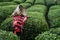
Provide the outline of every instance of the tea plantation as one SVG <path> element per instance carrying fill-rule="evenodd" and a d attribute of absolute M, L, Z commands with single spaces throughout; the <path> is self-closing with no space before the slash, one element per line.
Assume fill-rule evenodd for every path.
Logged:
<path fill-rule="evenodd" d="M 0 40 L 60 40 L 60 0 L 0 0 Z M 30 16 L 26 22 L 24 26 L 25 26 L 25 27 L 22 34 L 20 36 L 14 35 L 12 29 L 13 31 L 12 23 L 12 19 L 11 15 L 17 6 L 18 4 L 23 5 L 25 7 L 28 14 Z"/>

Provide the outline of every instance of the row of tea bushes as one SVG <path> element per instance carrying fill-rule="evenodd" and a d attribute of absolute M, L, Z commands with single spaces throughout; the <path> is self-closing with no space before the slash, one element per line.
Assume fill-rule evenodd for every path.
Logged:
<path fill-rule="evenodd" d="M 46 9 L 46 6 L 42 5 L 33 5 L 35 6 L 31 6 L 31 7 L 27 9 L 27 12 L 36 12 L 45 13 Z"/>
<path fill-rule="evenodd" d="M 12 1 L 18 4 L 25 2 L 25 0 L 14 0 Z"/>
<path fill-rule="evenodd" d="M 48 26 L 45 20 L 43 13 L 35 12 L 30 12 L 27 14 L 31 17 L 29 18 L 28 19 L 26 23 L 25 22 L 25 27 L 24 32 L 22 36 L 22 38 L 23 40 L 34 39 L 36 35 L 43 31 L 44 31 L 48 30 Z M 13 30 L 12 25 L 11 21 L 12 23 L 12 19 L 10 18 L 6 18 L 5 22 L 4 20 L 2 24 L 1 22 L 1 29 L 9 31 L 10 29 L 10 31 Z M 6 23 L 6 21 L 7 21 L 7 22 Z M 29 38 L 26 38 L 27 37 Z"/>
<path fill-rule="evenodd" d="M 47 31 L 43 33 L 38 35 L 35 39 L 36 40 L 60 40 L 60 35 L 54 34 Z"/>
<path fill-rule="evenodd" d="M 51 26 L 52 27 L 60 27 L 60 21 L 59 23 L 60 19 L 60 5 L 54 5 L 56 6 L 52 6 L 50 9 L 48 16 L 50 20 Z"/>
<path fill-rule="evenodd" d="M 8 17 L 10 16 L 8 15 L 11 15 L 16 7 L 18 6 L 16 5 L 10 5 L 8 6 L 0 6 L 0 10 L 1 8 L 0 13 L 0 23 Z"/>
<path fill-rule="evenodd" d="M 18 5 L 16 3 L 12 2 L 0 2 L 0 6 L 4 6 L 11 5 Z"/>
<path fill-rule="evenodd" d="M 10 2 L 14 0 L 12 0 L 0 0 L 0 2 Z"/>
<path fill-rule="evenodd" d="M 29 12 L 28 14 L 29 14 L 30 18 L 28 18 L 27 22 L 25 23 L 25 29 L 24 29 L 24 32 L 22 36 L 22 39 L 27 40 L 29 38 L 29 39 L 31 38 L 31 39 L 34 39 L 34 38 L 36 35 L 39 34 L 40 32 L 48 30 L 48 27 L 46 22 L 43 13 L 39 13 L 39 12 Z M 10 31 L 14 29 L 12 28 L 12 18 L 6 18 L 6 20 L 5 20 L 1 23 L 1 27 L 0 28 L 4 30 Z M 28 38 L 26 38 L 27 36 Z M 7 22 L 6 22 L 7 21 Z M 30 36 L 29 35 L 30 35 Z M 33 35 L 33 36 L 32 36 Z M 29 37 L 28 36 L 29 36 Z"/>
<path fill-rule="evenodd" d="M 18 35 L 15 35 L 11 32 L 7 32 L 2 30 L 0 30 L 0 40 L 21 40 L 16 36 Z"/>

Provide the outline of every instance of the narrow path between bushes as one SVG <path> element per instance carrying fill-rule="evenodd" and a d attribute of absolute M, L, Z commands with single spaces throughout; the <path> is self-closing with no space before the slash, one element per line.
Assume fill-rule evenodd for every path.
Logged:
<path fill-rule="evenodd" d="M 50 30 L 51 26 L 50 20 L 48 16 L 50 8 L 50 7 L 56 5 L 54 4 L 49 5 L 49 6 L 45 4 L 45 5 L 47 8 L 45 14 L 45 19 L 48 25 L 48 26 Z"/>
<path fill-rule="evenodd" d="M 50 24 L 48 16 L 49 11 L 50 7 L 51 6 L 47 6 L 47 8 L 45 14 L 45 18 L 47 23 L 50 29 Z"/>

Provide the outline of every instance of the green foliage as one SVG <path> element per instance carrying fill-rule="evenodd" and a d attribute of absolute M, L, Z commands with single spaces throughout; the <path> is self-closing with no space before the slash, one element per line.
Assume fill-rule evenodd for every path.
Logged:
<path fill-rule="evenodd" d="M 48 6 L 49 5 L 56 4 L 56 0 L 45 0 Z"/>
<path fill-rule="evenodd" d="M 11 15 L 16 7 L 18 6 L 16 5 L 10 5 L 8 6 L 0 6 L 0 10 L 1 8 L 0 13 L 0 23 L 8 17 L 10 16 L 8 15 Z M 27 8 L 28 7 L 32 4 L 26 3 L 27 4 L 24 3 L 20 4 Z"/>
<path fill-rule="evenodd" d="M 21 36 L 21 40 L 60 40 L 60 18 L 59 17 L 60 17 L 59 13 L 60 14 L 60 0 L 0 0 L 0 29 L 2 29 L 2 30 L 0 30 L 0 40 L 19 40 L 19 38 L 11 32 L 8 32 L 8 31 L 12 31 L 13 30 L 13 27 L 12 27 L 12 17 L 9 16 L 13 13 L 14 10 L 17 7 L 17 4 L 19 4 L 23 6 L 27 9 L 27 12 L 30 17 L 28 19 L 26 22 L 24 26 L 25 28 L 23 29 L 23 33 L 20 35 Z M 48 29 L 48 25 L 45 18 L 45 13 L 47 8 L 45 5 L 45 3 L 48 7 L 49 5 L 57 4 L 58 5 L 53 6 L 49 9 L 48 18 L 50 19 L 48 21 L 51 23 L 51 27 L 53 27 L 53 28 L 51 28 L 50 30 Z M 2 30 L 6 30 L 6 31 L 2 31 Z M 11 3 L 10 1 L 12 1 Z M 49 30 L 48 32 L 47 30 Z M 57 28 L 57 27 L 59 27 Z M 40 33 L 42 33 L 40 34 Z M 6 31 L 7 31 L 7 32 Z M 46 31 L 46 32 L 45 31 Z M 39 34 L 39 35 L 38 34 Z M 38 35 L 38 36 L 37 35 Z"/>
<path fill-rule="evenodd" d="M 33 4 L 34 2 L 34 0 L 26 0 L 26 2 L 31 3 Z"/>
<path fill-rule="evenodd" d="M 60 27 L 58 28 L 51 28 L 50 31 L 51 33 L 60 35 Z"/>
<path fill-rule="evenodd" d="M 23 3 L 25 1 L 23 0 L 14 0 L 12 1 L 18 4 Z"/>
<path fill-rule="evenodd" d="M 36 40 L 59 40 L 60 39 L 60 35 L 59 37 L 57 34 L 53 34 L 49 32 L 47 32 L 47 31 L 43 33 L 38 35 L 35 39 Z"/>
<path fill-rule="evenodd" d="M 27 21 L 25 25 L 24 33 L 23 33 L 21 37 L 22 37 L 22 40 L 30 40 L 28 39 L 34 40 L 35 36 L 39 34 L 40 32 L 48 30 L 47 23 L 45 21 L 45 17 L 44 19 L 43 13 L 35 12 L 29 12 L 28 14 L 30 17 Z"/>
<path fill-rule="evenodd" d="M 40 12 L 28 12 L 28 14 L 31 17 L 27 20 L 27 25 L 26 26 L 28 27 L 27 25 L 30 25 L 32 27 L 34 26 L 34 27 L 41 27 L 40 31 L 42 29 L 43 31 L 44 29 L 41 28 L 46 28 L 47 27 L 47 23 L 46 24 L 45 18 L 43 13 L 40 13 Z M 46 30 L 46 29 L 45 29 Z"/>
<path fill-rule="evenodd" d="M 34 40 L 35 36 L 39 33 L 43 31 L 49 30 L 48 29 L 47 24 L 44 17 L 43 13 L 35 12 L 30 12 L 27 14 L 31 17 L 29 18 L 28 19 L 26 23 L 25 22 L 25 27 L 24 32 L 21 37 L 22 40 L 27 40 L 31 39 Z M 10 26 L 8 25 L 12 26 L 9 24 L 13 24 L 11 22 L 11 18 L 7 18 L 5 21 L 4 20 L 2 24 L 1 22 L 1 29 L 7 30 L 12 30 L 11 26 L 10 29 L 8 27 Z M 7 22 L 6 23 L 6 21 L 7 21 Z M 27 39 L 27 37 L 28 37 L 28 38 Z"/>
<path fill-rule="evenodd" d="M 60 21 L 59 23 L 60 19 L 60 5 L 55 5 L 57 6 L 52 6 L 50 9 L 48 16 L 50 20 L 51 26 L 52 27 L 60 27 Z"/>
<path fill-rule="evenodd" d="M 45 4 L 44 0 L 36 0 L 35 3 L 40 4 Z"/>
<path fill-rule="evenodd" d="M 4 6 L 11 5 L 16 5 L 16 3 L 10 2 L 0 2 L 0 6 Z"/>
<path fill-rule="evenodd" d="M 27 9 L 27 12 L 36 12 L 45 13 L 46 9 L 46 6 L 42 5 L 35 5 Z"/>
<path fill-rule="evenodd" d="M 0 6 L 0 10 L 1 8 L 0 13 L 0 23 L 8 17 L 10 16 L 8 15 L 11 15 L 14 10 L 15 9 L 17 5 L 11 5 L 9 6 Z"/>
<path fill-rule="evenodd" d="M 27 21 L 25 25 L 25 26 L 29 27 L 27 26 L 33 27 L 33 26 L 38 28 L 38 26 L 40 30 L 41 30 L 46 30 L 47 26 L 47 24 L 44 17 L 43 13 L 35 12 L 30 12 L 28 13 L 30 17 Z M 1 23 L 1 26 L 4 28 L 6 25 L 8 28 L 9 25 L 7 24 L 10 24 L 12 20 L 12 18 L 6 18 L 6 20 Z M 6 21 L 7 21 L 7 22 L 6 23 Z M 43 28 L 44 28 L 45 29 L 43 29 Z"/>
<path fill-rule="evenodd" d="M 34 6 L 32 6 L 32 8 L 30 9 L 31 8 L 27 9 L 28 10 L 28 14 L 30 16 L 30 18 L 28 18 L 27 22 L 25 23 L 25 28 L 24 31 L 23 31 L 24 33 L 22 34 L 21 38 L 22 40 L 28 40 L 31 39 L 31 40 L 34 40 L 36 35 L 38 35 L 40 32 L 48 30 L 48 26 L 45 20 L 44 13 L 46 9 L 46 7 L 42 5 L 34 5 Z M 12 18 L 9 18 L 9 17 L 5 19 L 4 21 L 1 23 L 1 29 L 5 30 L 10 31 L 14 29 L 12 28 Z M 35 10 L 33 9 L 31 9 L 35 7 L 36 9 Z M 36 10 L 40 10 L 40 11 L 36 11 Z M 39 7 L 38 9 L 36 8 Z M 42 7 L 40 8 L 40 7 Z M 10 9 L 9 9 L 10 10 Z M 32 11 L 31 11 L 32 10 Z M 4 18 L 4 17 L 3 18 Z M 6 22 L 7 21 L 7 22 Z"/>
<path fill-rule="evenodd" d="M 58 2 L 56 3 L 60 5 L 60 0 L 56 0 Z"/>
<path fill-rule="evenodd" d="M 12 22 L 12 18 L 10 17 L 11 18 L 7 18 L 1 23 L 0 28 L 1 29 L 9 31 L 12 31 L 13 29 L 12 24 L 11 20 Z"/>
<path fill-rule="evenodd" d="M 30 7 L 32 5 L 29 3 L 23 3 L 19 4 L 26 8 Z"/>
<path fill-rule="evenodd" d="M 0 2 L 9 2 L 14 0 L 0 0 Z"/>
<path fill-rule="evenodd" d="M 19 38 L 11 32 L 8 32 L 0 30 L 0 40 L 19 40 Z"/>

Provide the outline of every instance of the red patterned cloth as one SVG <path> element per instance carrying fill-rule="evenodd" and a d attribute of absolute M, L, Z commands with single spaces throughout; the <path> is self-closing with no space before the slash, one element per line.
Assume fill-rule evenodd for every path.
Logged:
<path fill-rule="evenodd" d="M 19 16 L 14 16 L 13 19 L 13 24 L 14 30 L 14 34 L 18 33 L 16 32 L 21 32 L 21 28 L 22 30 L 24 28 L 24 24 L 28 17 L 27 16 L 23 16 L 17 15 Z"/>

